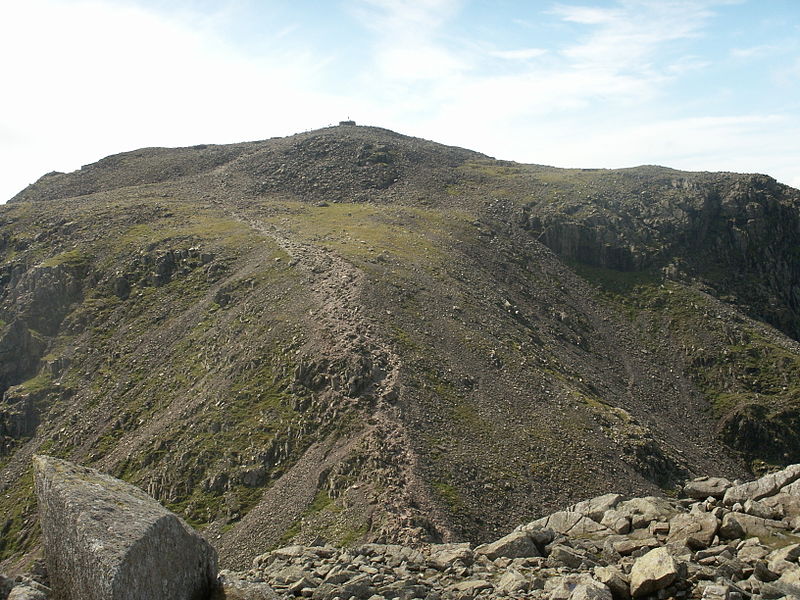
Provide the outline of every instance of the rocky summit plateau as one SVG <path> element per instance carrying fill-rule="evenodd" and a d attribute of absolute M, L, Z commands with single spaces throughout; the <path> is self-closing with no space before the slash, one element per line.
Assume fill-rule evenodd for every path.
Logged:
<path fill-rule="evenodd" d="M 136 486 L 197 529 L 216 552 L 222 571 L 279 584 L 269 570 L 276 561 L 313 570 L 350 561 L 380 569 L 389 546 L 425 554 L 430 547 L 470 542 L 471 557 L 455 569 L 475 569 L 493 586 L 467 590 L 471 595 L 495 594 L 498 574 L 485 560 L 533 560 L 536 556 L 482 559 L 476 549 L 578 502 L 612 493 L 624 498 L 656 498 L 674 508 L 685 482 L 704 475 L 716 482 L 758 480 L 800 462 L 800 192 L 765 175 L 684 172 L 651 165 L 617 170 L 566 169 L 510 162 L 381 129 L 347 124 L 286 137 L 238 144 L 144 149 L 108 157 L 73 173 L 48 173 L 0 207 L 0 571 L 14 576 L 36 571 L 47 538 L 42 533 L 31 464 L 37 454 L 90 467 Z M 738 543 L 701 558 L 735 560 L 752 536 L 744 529 Z M 655 595 L 695 593 L 683 571 Z M 778 521 L 746 510 L 744 501 L 705 505 L 704 515 L 725 510 Z M 533 537 L 538 552 L 549 562 L 554 541 Z M 252 559 L 290 546 L 298 557 Z M 569 547 L 602 567 L 592 548 Z M 755 584 L 724 592 L 759 596 Z M 780 549 L 763 535 L 764 558 Z M 653 538 L 669 535 L 664 525 L 654 525 Z M 524 577 L 534 563 L 514 564 Z"/>

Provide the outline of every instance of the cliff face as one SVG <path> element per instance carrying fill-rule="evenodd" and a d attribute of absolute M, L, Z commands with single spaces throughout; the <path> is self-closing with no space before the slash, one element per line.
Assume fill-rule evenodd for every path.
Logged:
<path fill-rule="evenodd" d="M 582 172 L 573 174 L 581 184 L 571 196 L 551 202 L 539 200 L 522 205 L 518 221 L 559 255 L 589 265 L 624 271 L 664 269 L 669 277 L 698 279 L 713 287 L 716 295 L 733 301 L 756 317 L 765 320 L 797 340 L 799 333 L 797 315 L 800 292 L 796 260 L 791 255 L 799 240 L 798 191 L 779 184 L 764 175 L 685 174 L 657 168 L 642 168 L 616 172 Z"/>
<path fill-rule="evenodd" d="M 288 540 L 332 542 L 489 539 L 512 526 L 578 499 L 607 491 L 654 493 L 696 472 L 733 476 L 755 467 L 799 461 L 797 303 L 798 192 L 762 176 L 684 173 L 651 167 L 614 171 L 575 171 L 510 163 L 373 128 L 341 127 L 261 142 L 180 149 L 146 149 L 105 159 L 71 174 L 49 174 L 1 208 L 0 283 L 0 515 L 0 557 L 18 557 L 36 544 L 27 463 L 38 451 L 94 465 L 137 484 L 203 530 L 217 544 L 223 566 L 237 564 Z"/>

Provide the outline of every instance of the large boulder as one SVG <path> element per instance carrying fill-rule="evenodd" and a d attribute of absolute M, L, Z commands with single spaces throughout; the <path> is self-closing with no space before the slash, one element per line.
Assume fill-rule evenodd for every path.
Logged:
<path fill-rule="evenodd" d="M 679 511 L 674 502 L 665 498 L 649 496 L 648 497 L 634 498 L 619 504 L 614 509 L 620 516 L 629 518 L 634 529 L 645 528 L 655 521 L 660 522 L 666 522 Z"/>
<path fill-rule="evenodd" d="M 667 541 L 672 544 L 682 544 L 694 550 L 703 549 L 711 545 L 719 526 L 719 522 L 713 514 L 707 513 L 681 513 L 671 519 L 669 533 Z"/>
<path fill-rule="evenodd" d="M 725 492 L 723 501 L 725 505 L 731 506 L 737 503 L 743 504 L 748 500 L 759 500 L 776 494 L 783 488 L 794 482 L 800 478 L 800 464 L 795 464 L 789 466 L 782 470 L 765 476 L 753 481 L 738 485 L 728 488 Z"/>
<path fill-rule="evenodd" d="M 630 593 L 635 598 L 651 594 L 667 587 L 678 579 L 679 572 L 676 564 L 666 548 L 662 547 L 654 549 L 636 560 L 631 570 L 630 581 Z"/>
<path fill-rule="evenodd" d="M 779 532 L 785 531 L 786 525 L 780 521 L 765 519 L 741 513 L 732 512 L 724 515 L 719 531 L 720 537 L 724 539 L 733 539 L 751 537 L 756 537 L 762 539 L 768 539 L 774 536 Z"/>
<path fill-rule="evenodd" d="M 625 498 L 621 495 L 616 493 L 610 493 L 579 502 L 566 509 L 567 512 L 575 512 L 583 515 L 599 523 L 606 512 L 616 507 Z"/>
<path fill-rule="evenodd" d="M 33 460 L 35 483 L 48 574 L 56 597 L 60 600 L 147 600 L 159 598 L 174 600 L 201 600 L 209 597 L 216 588 L 217 558 L 215 550 L 182 520 L 138 488 L 92 469 L 47 456 L 35 456 Z"/>
<path fill-rule="evenodd" d="M 719 499 L 723 498 L 725 491 L 733 485 L 730 481 L 724 478 L 703 476 L 692 480 L 685 483 L 683 492 L 687 497 L 702 500 L 711 497 Z"/>
<path fill-rule="evenodd" d="M 469 543 L 453 543 L 449 544 L 436 544 L 431 546 L 430 550 L 429 563 L 432 567 L 440 570 L 444 570 L 454 565 L 465 566 L 472 564 L 474 557 L 474 553 Z"/>
<path fill-rule="evenodd" d="M 577 512 L 558 511 L 550 515 L 539 519 L 517 528 L 520 531 L 533 532 L 539 530 L 550 529 L 560 534 L 578 538 L 583 537 L 605 536 L 613 533 L 612 531 L 589 518 Z"/>
<path fill-rule="evenodd" d="M 475 550 L 475 554 L 479 555 L 483 555 L 492 560 L 502 557 L 511 558 L 540 557 L 541 553 L 528 533 L 523 531 L 515 531 L 494 542 L 478 546 Z"/>

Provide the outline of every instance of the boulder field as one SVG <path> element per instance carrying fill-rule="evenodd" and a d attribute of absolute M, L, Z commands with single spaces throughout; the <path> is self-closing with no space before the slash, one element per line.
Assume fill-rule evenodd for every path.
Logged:
<path fill-rule="evenodd" d="M 495 542 L 474 546 L 468 542 L 418 545 L 370 544 L 347 548 L 294 545 L 275 549 L 255 557 L 248 571 L 217 571 L 216 551 L 187 525 L 139 489 L 97 471 L 54 458 L 35 456 L 34 471 L 46 561 L 35 573 L 10 579 L 0 575 L 0 599 L 229 599 L 250 600 L 304 598 L 315 600 L 381 600 L 385 599 L 464 600 L 475 598 L 525 598 L 547 600 L 610 600 L 690 598 L 709 600 L 800 599 L 800 464 L 747 483 L 703 476 L 685 483 L 681 499 L 649 496 L 627 499 L 615 492 L 589 499 L 519 527 Z"/>

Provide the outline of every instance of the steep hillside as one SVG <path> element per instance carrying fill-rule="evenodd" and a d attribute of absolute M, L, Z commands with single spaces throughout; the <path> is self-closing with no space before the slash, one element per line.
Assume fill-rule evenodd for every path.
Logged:
<path fill-rule="evenodd" d="M 8 564 L 37 546 L 29 463 L 34 452 L 56 455 L 101 468 L 138 485 L 200 527 L 220 551 L 223 565 L 243 566 L 255 555 L 291 540 L 349 545 L 360 541 L 488 540 L 523 522 L 580 499 L 612 490 L 625 494 L 660 493 L 695 472 L 729 476 L 800 460 L 800 399 L 793 375 L 800 365 L 797 237 L 800 232 L 800 193 L 764 176 L 686 173 L 651 167 L 612 171 L 565 170 L 512 163 L 375 128 L 334 127 L 286 138 L 224 146 L 141 150 L 107 158 L 71 174 L 48 174 L 0 208 L 0 516 L 0 558 Z"/>

